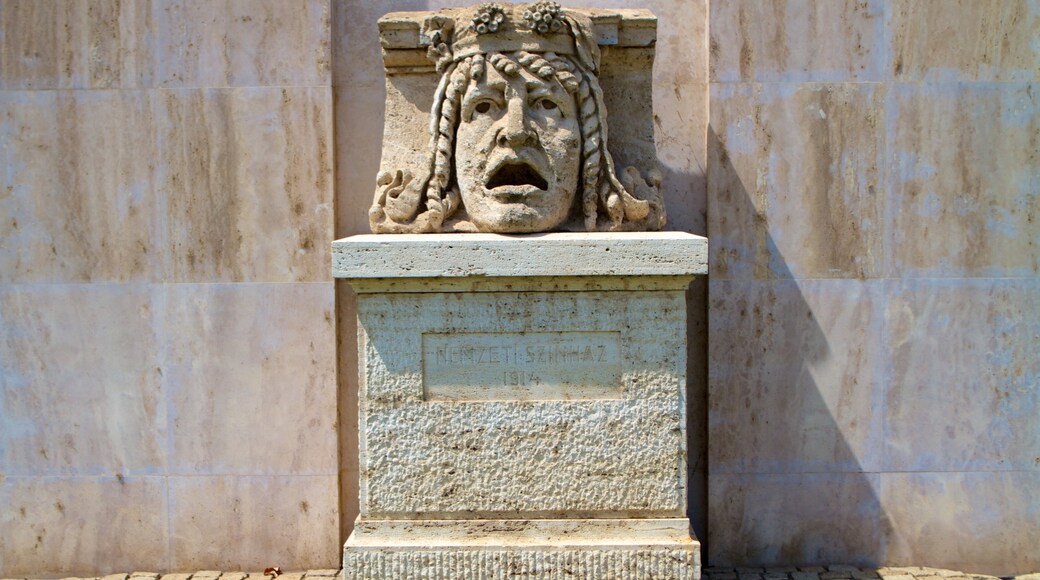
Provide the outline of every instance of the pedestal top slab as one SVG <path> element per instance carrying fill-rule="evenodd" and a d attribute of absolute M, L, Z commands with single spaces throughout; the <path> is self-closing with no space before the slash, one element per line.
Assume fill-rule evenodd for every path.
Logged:
<path fill-rule="evenodd" d="M 483 234 L 442 234 L 358 235 L 333 242 L 333 276 L 339 278 L 359 279 L 374 278 L 425 278 L 583 276 L 690 276 L 707 274 L 707 238 L 682 232 L 633 232 L 629 233 L 557 233 L 518 235 Z"/>

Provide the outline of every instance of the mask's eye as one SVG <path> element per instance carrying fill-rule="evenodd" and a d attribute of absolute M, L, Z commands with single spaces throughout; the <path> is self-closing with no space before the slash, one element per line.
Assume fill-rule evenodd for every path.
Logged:
<path fill-rule="evenodd" d="M 488 101 L 483 101 L 476 104 L 474 108 L 475 112 L 482 114 L 488 113 L 491 109 L 492 103 Z"/>
<path fill-rule="evenodd" d="M 539 101 L 539 105 L 542 109 L 547 110 L 554 110 L 558 108 L 558 105 L 553 101 L 546 99 L 542 99 L 544 100 Z"/>

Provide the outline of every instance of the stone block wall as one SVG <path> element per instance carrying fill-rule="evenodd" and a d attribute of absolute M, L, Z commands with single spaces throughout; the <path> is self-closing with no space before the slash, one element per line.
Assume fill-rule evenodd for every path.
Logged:
<path fill-rule="evenodd" d="M 386 11 L 435 9 L 455 2 L 411 0 L 1 0 L 0 5 L 0 575 L 91 575 L 113 571 L 334 567 L 356 513 L 356 335 L 351 291 L 328 276 L 330 240 L 365 231 L 381 142 L 384 89 L 375 22 Z M 711 282 L 689 290 L 691 516 L 710 565 L 911 564 L 993 573 L 1036 570 L 1040 537 L 1040 356 L 1040 136 L 1038 104 L 1040 1 L 1027 0 L 594 0 L 590 7 L 648 7 L 661 18 L 655 76 L 656 136 L 672 228 L 710 236 L 713 248 Z"/>
<path fill-rule="evenodd" d="M 330 10 L 327 0 L 3 0 L 0 4 L 0 576 L 92 575 L 134 569 L 169 570 L 337 567 L 339 536 L 334 287 L 328 267 L 333 228 L 333 108 L 331 87 Z"/>
<path fill-rule="evenodd" d="M 713 565 L 774 565 L 821 562 L 934 566 L 999 575 L 1040 569 L 1040 387 L 1040 181 L 1040 3 L 1033 0 L 720 0 L 710 4 L 710 125 L 708 129 L 708 234 L 711 239 L 708 560 Z"/>

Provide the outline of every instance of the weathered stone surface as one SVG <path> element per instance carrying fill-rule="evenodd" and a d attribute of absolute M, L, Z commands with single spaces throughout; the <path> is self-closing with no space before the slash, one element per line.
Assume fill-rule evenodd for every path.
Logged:
<path fill-rule="evenodd" d="M 899 567 L 883 567 L 877 570 L 880 576 L 885 577 L 900 575 L 911 575 L 924 572 L 924 568 L 913 566 L 903 566 Z"/>
<path fill-rule="evenodd" d="M 621 336 L 619 332 L 571 332 L 435 334 L 425 334 L 422 341 L 423 389 L 427 400 L 452 401 L 618 399 L 622 396 L 621 369 Z M 487 384 L 505 383 L 498 388 L 488 389 Z"/>
<path fill-rule="evenodd" d="M 625 145 L 608 149 L 605 89 L 600 85 L 601 45 L 620 48 L 616 67 L 641 76 L 648 94 L 657 19 L 641 10 L 608 11 L 563 10 L 554 2 L 523 5 L 495 4 L 425 13 L 392 13 L 379 21 L 388 82 L 384 144 L 375 200 L 369 213 L 370 227 L 377 233 L 423 233 L 443 231 L 470 231 L 519 233 L 558 230 L 612 231 L 657 230 L 665 225 L 664 203 L 660 191 L 663 176 L 656 166 L 648 99 L 625 114 L 645 130 L 620 131 Z M 418 49 L 426 49 L 427 63 Z"/>
<path fill-rule="evenodd" d="M 789 85 L 780 83 L 757 84 L 714 84 L 711 90 L 711 136 L 708 155 L 709 237 L 713 240 L 712 279 L 854 278 L 877 277 L 882 253 L 884 205 L 876 191 L 881 188 L 883 160 L 884 85 L 866 83 Z M 802 6 L 815 4 L 799 1 Z"/>
<path fill-rule="evenodd" d="M 369 550 L 349 552 L 345 559 L 345 579 L 376 579 L 396 577 L 400 574 L 421 576 L 433 580 L 448 580 L 458 578 L 457 570 L 467 570 L 465 577 L 477 580 L 503 577 L 503 571 L 507 571 L 509 579 L 535 579 L 560 577 L 617 578 L 641 577 L 654 578 L 699 578 L 699 551 L 659 548 L 602 547 L 570 549 L 555 548 L 551 550 L 525 550 L 507 549 L 485 550 L 439 550 L 425 549 L 403 550 Z"/>
<path fill-rule="evenodd" d="M 162 273 L 152 279 L 173 282 L 307 282 L 327 280 L 328 244 L 333 239 L 332 95 L 328 87 L 253 87 L 228 90 L 161 90 L 158 104 L 167 114 L 157 121 L 163 156 L 157 170 L 156 189 L 162 192 L 162 209 L 154 215 L 165 228 L 157 233 L 168 241 Z M 207 171 L 198 171 L 200 158 L 212 164 Z"/>
<path fill-rule="evenodd" d="M 894 84 L 886 98 L 887 131 L 884 147 L 888 169 L 882 187 L 887 199 L 885 276 L 931 278 L 1036 277 L 1040 270 L 1040 252 L 1036 251 L 1040 232 L 1040 205 L 1035 177 L 1040 170 L 1040 97 L 1035 84 L 1003 83 L 958 83 L 938 84 L 909 82 Z M 955 2 L 962 5 L 991 6 L 986 10 L 994 13 L 1002 2 Z M 950 3 L 927 2 L 940 8 Z M 957 139 L 943 138 L 951 133 L 962 137 Z"/>
<path fill-rule="evenodd" d="M 729 0 L 710 3 L 710 75 L 713 82 L 865 81 L 879 81 L 885 78 L 885 29 L 884 24 L 885 4 L 884 0 L 833 0 L 821 2 L 812 0 Z"/>
<path fill-rule="evenodd" d="M 160 478 L 129 475 L 119 477 L 18 477 L 0 476 L 0 548 L 4 549 L 2 566 L 11 574 L 33 578 L 58 578 L 67 575 L 69 570 L 94 570 L 129 569 L 136 564 L 159 567 L 165 564 L 166 545 L 162 540 L 167 525 L 163 510 L 166 496 L 165 485 Z M 69 568 L 58 568 L 51 556 L 60 552 L 69 564 Z M 120 574 L 111 580 L 126 580 L 126 574 Z M 86 537 L 92 538 L 90 543 L 78 541 Z M 99 521 L 104 523 L 104 533 L 100 532 Z"/>
<path fill-rule="evenodd" d="M 177 532 L 169 548 L 174 569 L 186 570 L 210 562 L 220 563 L 221 567 L 260 570 L 277 562 L 276 558 L 290 542 L 298 557 L 327 566 L 337 564 L 339 543 L 335 533 L 329 531 L 330 522 L 335 522 L 338 511 L 338 476 L 317 474 L 305 476 L 178 476 L 169 478 L 169 501 L 179 507 L 170 524 Z M 276 523 L 283 530 L 292 530 L 290 535 L 269 534 L 269 528 Z M 253 429 L 241 432 L 244 438 L 263 428 L 261 417 Z M 228 539 L 221 543 L 213 541 L 212 530 L 217 530 Z M 226 544 L 238 547 L 233 553 L 223 548 Z"/>
<path fill-rule="evenodd" d="M 664 578 L 696 578 L 699 574 L 699 545 L 689 537 L 688 520 L 676 518 L 633 520 L 606 519 L 590 520 L 548 520 L 376 521 L 360 522 L 345 551 L 344 570 L 346 578 L 380 578 L 418 575 L 421 571 L 423 578 L 499 578 L 504 576 L 525 578 L 588 577 L 633 577 L 643 574 Z"/>
<path fill-rule="evenodd" d="M 361 514 L 445 512 L 563 512 L 571 510 L 683 515 L 685 508 L 685 422 L 677 410 L 683 408 L 685 306 L 682 291 L 661 292 L 520 292 L 367 294 L 359 296 L 360 348 L 363 370 L 361 424 L 364 452 L 361 461 Z M 434 335 L 450 335 L 478 342 L 482 333 L 591 332 L 619 332 L 621 381 L 620 396 L 605 399 L 533 400 L 526 396 L 511 400 L 447 403 L 433 401 L 423 383 L 423 369 L 433 362 L 423 360 L 422 342 Z M 568 350 L 571 346 L 537 342 L 524 346 L 518 361 L 487 366 L 513 369 L 482 384 L 485 389 L 509 388 L 513 372 L 530 373 L 529 382 L 539 381 L 538 367 L 576 365 L 588 353 Z M 484 350 L 473 357 L 492 357 Z"/>
<path fill-rule="evenodd" d="M 1040 27 L 1040 13 L 1032 0 L 891 0 L 885 10 L 890 46 L 888 53 L 889 68 L 899 82 L 915 82 L 926 81 L 951 83 L 969 81 L 1034 81 L 1040 79 L 1040 68 L 1037 64 L 1036 32 Z M 950 38 L 957 38 L 958 42 L 945 42 Z"/>
<path fill-rule="evenodd" d="M 143 472 L 166 461 L 167 392 L 156 364 L 161 352 L 160 313 L 163 301 L 161 291 L 138 285 L 55 284 L 51 285 L 0 285 L 0 394 L 4 407 L 0 423 L 0 472 L 7 476 L 70 475 Z M 7 568 L 10 572 L 43 573 L 58 545 L 70 546 L 63 554 L 70 566 L 63 569 L 92 569 L 95 550 L 64 535 L 76 528 L 69 517 L 49 508 L 57 498 L 42 502 L 38 517 L 3 519 L 17 509 L 12 504 L 0 505 L 0 544 L 13 551 L 4 557 L 6 567 L 25 561 L 26 568 Z M 105 552 L 112 564 L 161 566 L 162 540 L 137 535 L 125 541 L 139 550 L 123 559 L 114 552 Z M 128 507 L 131 501 L 118 501 L 121 491 L 117 488 L 104 493 L 119 504 L 105 507 L 89 502 L 73 507 L 113 514 Z M 47 488 L 77 495 L 72 481 L 39 480 L 36 494 Z M 36 550 L 36 534 L 31 528 L 48 529 L 43 539 L 60 543 L 54 546 L 45 542 Z M 151 521 L 124 520 L 133 530 L 154 529 Z M 96 538 L 101 546 L 110 539 L 118 544 L 116 533 Z M 144 547 L 147 540 L 156 559 L 144 559 Z M 96 486 L 84 483 L 87 497 L 95 498 Z M 83 418 L 84 408 L 93 409 L 90 422 Z M 32 483 L 24 479 L 8 484 L 20 486 Z M 83 532 L 88 533 L 90 518 L 85 518 Z M 149 504 L 159 499 L 151 491 Z M 70 568 L 72 561 L 83 567 Z M 125 384 L 138 386 L 128 391 Z M 5 535 L 19 528 L 19 534 Z"/>
<path fill-rule="evenodd" d="M 891 546 L 891 557 L 897 561 L 913 561 L 915 546 L 927 553 L 949 554 L 943 559 L 971 563 L 974 571 L 996 573 L 1008 569 L 1027 570 L 1036 554 L 1037 539 L 1040 535 L 1040 504 L 1036 500 L 1036 490 L 1040 489 L 1040 471 L 979 472 L 968 473 L 949 472 L 882 474 L 882 503 L 890 524 L 901 531 L 902 541 Z M 979 544 L 977 537 L 1002 537 L 1002 542 Z M 987 510 L 972 510 L 963 506 L 976 505 L 994 506 Z M 996 518 L 994 514 L 1010 513 L 1013 509 L 1015 518 Z M 981 389 L 989 387 L 984 383 L 974 382 Z M 994 407 L 996 413 L 1002 413 L 1002 407 Z M 915 576 L 934 574 L 915 572 Z M 956 555 L 951 552 L 952 546 L 957 549 Z M 935 530 L 946 530 L 941 534 L 936 534 Z"/>
<path fill-rule="evenodd" d="M 522 238 L 491 234 L 465 234 L 376 236 L 372 235 L 355 236 L 333 242 L 333 276 L 343 278 L 408 278 L 591 276 L 689 276 L 707 273 L 707 239 L 680 232 L 654 233 L 554 233 Z"/>
<path fill-rule="evenodd" d="M 786 567 L 752 568 L 722 568 L 716 567 L 704 569 L 705 580 L 735 580 L 738 576 L 749 578 L 800 580 L 817 580 L 827 575 L 840 574 L 847 574 L 852 578 L 863 580 L 879 578 L 901 580 L 933 580 L 940 579 L 971 580 L 995 580 L 995 576 L 972 574 L 946 569 L 913 566 L 870 568 L 860 568 L 855 566 L 834 564 L 825 566 L 804 566 L 800 568 Z M 1029 574 L 1015 577 L 1004 577 L 1018 580 L 1040 580 L 1040 574 Z"/>
<path fill-rule="evenodd" d="M 171 386 L 169 418 L 179 427 L 170 435 L 169 462 L 176 474 L 336 474 L 337 466 L 336 438 L 328 436 L 334 429 L 337 384 L 335 378 L 335 329 L 332 320 L 335 307 L 335 289 L 331 283 L 294 283 L 286 284 L 174 284 L 165 296 L 166 327 L 171 334 L 164 344 L 165 374 Z M 182 570 L 224 562 L 203 560 L 179 563 Z M 267 560 L 251 561 L 242 559 L 225 562 L 228 566 L 263 565 Z M 250 446 L 240 444 L 243 433 L 249 433 Z M 272 409 L 294 409 L 294 413 L 271 413 Z M 211 544 L 204 536 L 197 539 L 204 545 Z M 297 423 L 304 423 L 308 428 L 299 430 Z"/>
<path fill-rule="evenodd" d="M 698 577 L 699 545 L 691 536 L 686 512 L 685 288 L 698 266 L 690 266 L 687 249 L 703 250 L 703 237 L 659 234 L 556 234 L 526 238 L 475 234 L 471 235 L 368 236 L 336 242 L 353 265 L 335 270 L 361 288 L 357 301 L 360 379 L 360 517 L 345 548 L 344 567 L 347 578 L 383 577 L 390 570 L 447 577 L 494 577 L 506 570 L 521 577 L 541 577 L 569 571 L 579 577 L 626 577 L 641 569 L 666 577 Z M 450 269 L 451 260 L 417 275 L 426 283 L 396 289 L 386 277 L 415 277 L 423 252 L 437 254 L 447 246 L 465 257 L 482 244 L 495 250 L 476 268 Z M 631 257 L 641 256 L 648 275 L 634 289 L 612 281 L 632 276 Z M 490 279 L 484 289 L 445 285 L 443 279 Z M 599 251 L 596 260 L 565 261 L 571 248 Z M 402 266 L 377 249 L 393 246 L 395 255 L 412 256 Z M 581 288 L 573 279 L 595 279 L 601 288 Z"/>

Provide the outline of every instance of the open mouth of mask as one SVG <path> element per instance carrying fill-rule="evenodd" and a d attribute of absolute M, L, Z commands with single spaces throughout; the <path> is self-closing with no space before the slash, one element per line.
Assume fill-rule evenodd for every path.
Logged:
<path fill-rule="evenodd" d="M 548 182 L 531 164 L 525 161 L 505 162 L 493 172 L 487 182 L 486 189 L 491 190 L 502 187 L 514 188 L 524 186 L 530 186 L 543 191 L 548 190 Z"/>

